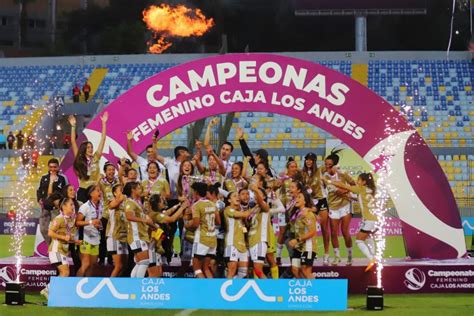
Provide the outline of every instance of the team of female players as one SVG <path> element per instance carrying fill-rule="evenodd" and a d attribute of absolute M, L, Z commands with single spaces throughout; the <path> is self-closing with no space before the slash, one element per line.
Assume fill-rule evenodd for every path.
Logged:
<path fill-rule="evenodd" d="M 324 245 L 323 265 L 341 265 L 338 234 L 342 232 L 348 256 L 345 264 L 352 265 L 352 241 L 349 231 L 353 203 L 359 203 L 363 219 L 356 240 L 357 247 L 370 259 L 369 270 L 374 264 L 374 244 L 372 236 L 377 218 L 373 213 L 375 190 L 374 179 L 370 173 L 362 173 L 355 181 L 338 167 L 339 158 L 337 150 L 325 158 L 323 165 L 317 167 L 316 154 L 307 153 L 302 168 L 290 156 L 284 172 L 277 174 L 269 165 L 267 152 L 261 149 L 252 154 L 246 145 L 242 129 L 238 129 L 237 136 L 246 157 L 243 161 L 231 162 L 229 158 L 233 150 L 233 144 L 225 142 L 218 155 L 209 144 L 209 132 L 216 120 L 211 121 L 204 141 L 205 159 L 200 141 L 196 143 L 196 151 L 193 156 L 185 147 L 176 147 L 174 159 L 161 157 L 157 151 L 156 135 L 147 150 L 147 159 L 137 156 L 131 148 L 133 135 L 128 134 L 129 153 L 139 167 L 135 169 L 130 161 L 122 159 L 117 166 L 106 162 L 101 176 L 99 163 L 105 141 L 107 114 L 102 117 L 102 137 L 96 152 L 89 141 L 76 146 L 75 118 L 70 117 L 73 152 L 75 156 L 74 169 L 79 181 L 77 194 L 73 189 L 57 203 L 60 214 L 50 222 L 49 235 L 52 239 L 49 249 L 50 262 L 57 266 L 61 276 L 69 276 L 69 256 L 77 251 L 81 266 L 76 272 L 77 277 L 98 275 L 98 258 L 101 245 L 105 245 L 114 265 L 111 276 L 128 276 L 129 256 L 133 256 L 131 277 L 160 277 L 163 273 L 162 266 L 170 263 L 166 248 L 172 246 L 176 228 L 181 239 L 179 276 L 183 276 L 191 264 L 197 278 L 225 277 L 230 278 L 260 277 L 278 278 L 283 249 L 287 248 L 291 268 L 286 272 L 297 278 L 313 278 L 312 271 L 318 248 L 316 236 L 319 225 Z M 329 260 L 329 241 L 331 241 L 335 259 Z M 263 271 L 266 263 L 270 269 L 268 275 Z"/>

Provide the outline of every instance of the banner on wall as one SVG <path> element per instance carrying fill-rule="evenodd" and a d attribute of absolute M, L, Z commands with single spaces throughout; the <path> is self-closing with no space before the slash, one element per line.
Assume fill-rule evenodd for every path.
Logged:
<path fill-rule="evenodd" d="M 404 117 L 382 98 L 366 87 L 340 73 L 311 62 L 285 56 L 266 54 L 228 54 L 192 61 L 164 71 L 142 82 L 117 98 L 104 111 L 110 112 L 107 133 L 101 164 L 107 161 L 115 162 L 122 157 L 127 157 L 126 146 L 126 131 L 133 131 L 135 151 L 141 152 L 151 143 L 152 135 L 158 129 L 160 139 L 175 130 L 199 119 L 230 112 L 270 112 L 292 117 L 317 126 L 335 136 L 354 150 L 374 171 L 378 176 L 384 176 L 391 185 L 390 194 L 404 227 L 403 232 L 409 255 L 413 258 L 433 258 L 442 259 L 462 257 L 467 253 L 458 209 L 448 181 L 438 162 L 423 139 Z M 96 149 L 101 136 L 101 113 L 93 119 L 84 131 L 81 139 L 91 141 Z M 77 180 L 72 169 L 73 153 L 69 151 L 61 166 L 73 184 Z"/>
<path fill-rule="evenodd" d="M 141 308 L 179 309 L 255 310 L 310 310 L 314 311 L 335 310 L 347 310 L 347 303 L 348 283 L 346 279 L 330 280 L 325 279 L 311 280 L 270 280 L 236 279 L 232 280 L 214 279 L 171 279 L 149 278 L 71 278 L 52 277 L 51 282 L 48 303 L 50 307 Z"/>
<path fill-rule="evenodd" d="M 9 235 L 13 234 L 14 220 L 6 217 L 0 217 L 0 234 Z M 29 218 L 25 223 L 25 233 L 28 235 L 34 235 L 36 232 L 36 227 L 38 226 L 39 220 L 38 218 Z"/>

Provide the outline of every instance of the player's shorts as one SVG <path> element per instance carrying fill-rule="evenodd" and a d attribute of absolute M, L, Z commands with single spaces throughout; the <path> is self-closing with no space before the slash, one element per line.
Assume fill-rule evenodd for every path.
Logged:
<path fill-rule="evenodd" d="M 190 262 L 192 259 L 193 255 L 193 243 L 183 238 L 182 242 L 181 243 L 181 262 L 185 261 L 186 262 Z"/>
<path fill-rule="evenodd" d="M 239 262 L 237 261 L 244 262 L 248 262 L 248 258 L 249 256 L 248 251 L 242 252 L 239 251 L 236 247 L 232 246 L 227 246 L 225 249 L 225 257 L 231 262 Z"/>
<path fill-rule="evenodd" d="M 340 219 L 347 215 L 351 214 L 351 205 L 349 202 L 348 204 L 336 210 L 334 209 L 329 210 L 329 218 L 334 219 Z"/>
<path fill-rule="evenodd" d="M 214 258 L 216 255 L 216 247 L 211 248 L 201 243 L 197 242 L 196 241 L 193 245 L 193 249 L 192 256 L 195 257 L 209 257 Z"/>
<path fill-rule="evenodd" d="M 271 254 L 276 252 L 276 237 L 274 233 L 272 232 L 273 233 L 269 234 L 269 240 L 267 244 L 268 248 L 267 249 L 267 253 Z"/>
<path fill-rule="evenodd" d="M 322 211 L 328 211 L 328 203 L 326 198 L 321 198 L 323 199 L 319 199 L 316 205 L 317 213 L 318 213 Z"/>
<path fill-rule="evenodd" d="M 155 247 L 150 247 L 148 251 L 149 253 L 149 265 L 150 267 L 157 266 L 161 266 L 162 264 L 162 259 L 161 254 L 157 253 Z"/>
<path fill-rule="evenodd" d="M 49 252 L 49 259 L 52 265 L 68 265 L 68 262 L 67 257 L 59 252 Z"/>
<path fill-rule="evenodd" d="M 95 256 L 98 256 L 99 254 L 99 245 L 93 245 L 87 242 L 83 241 L 83 242 L 80 246 L 80 251 L 83 255 L 84 254 Z"/>
<path fill-rule="evenodd" d="M 291 260 L 291 266 L 298 268 L 302 267 L 301 266 L 301 252 L 293 248 L 291 248 L 289 249 L 293 249 L 293 250 L 290 256 Z"/>
<path fill-rule="evenodd" d="M 130 245 L 130 247 L 131 249 L 134 254 L 137 253 L 147 251 L 149 250 L 149 246 L 147 242 L 142 240 L 134 240 Z"/>
<path fill-rule="evenodd" d="M 359 231 L 365 233 L 369 233 L 367 234 L 374 233 L 376 230 L 376 226 L 375 228 L 376 222 L 376 221 L 362 219 L 362 220 L 359 227 Z"/>
<path fill-rule="evenodd" d="M 287 224 L 286 218 L 286 214 L 284 213 L 278 213 L 277 217 L 278 219 L 278 225 L 281 226 L 286 226 Z"/>
<path fill-rule="evenodd" d="M 268 246 L 266 242 L 260 242 L 250 248 L 250 253 L 252 261 L 258 263 L 262 263 L 264 262 L 266 257 L 267 251 Z"/>
<path fill-rule="evenodd" d="M 301 253 L 301 258 L 300 256 L 301 261 L 301 265 L 312 266 L 314 261 L 314 259 L 315 261 L 317 256 L 315 252 L 308 252 L 304 251 L 306 252 Z"/>
<path fill-rule="evenodd" d="M 128 254 L 128 246 L 126 242 L 121 242 L 112 238 L 113 237 L 108 237 L 107 240 L 107 248 L 108 254 L 113 255 L 124 255 Z"/>

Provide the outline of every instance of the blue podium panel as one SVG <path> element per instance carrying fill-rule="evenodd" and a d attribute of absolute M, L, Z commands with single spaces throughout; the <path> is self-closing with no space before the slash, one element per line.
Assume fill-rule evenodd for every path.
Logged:
<path fill-rule="evenodd" d="M 347 303 L 348 283 L 346 279 L 329 279 L 301 280 L 293 279 L 271 280 L 236 279 L 232 280 L 220 279 L 180 279 L 146 278 L 70 278 L 52 277 L 50 285 L 48 306 L 57 307 L 132 308 L 192 309 L 247 310 L 313 310 L 317 311 L 338 310 L 347 310 Z"/>

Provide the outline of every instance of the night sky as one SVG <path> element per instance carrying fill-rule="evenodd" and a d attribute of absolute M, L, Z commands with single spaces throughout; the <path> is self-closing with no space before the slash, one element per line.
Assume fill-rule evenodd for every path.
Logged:
<path fill-rule="evenodd" d="M 205 14 L 215 18 L 216 26 L 204 39 L 207 45 L 212 45 L 220 42 L 220 34 L 228 34 L 229 51 L 234 52 L 244 51 L 248 44 L 250 52 L 291 51 L 349 51 L 354 50 L 354 17 L 303 17 L 295 16 L 293 0 L 212 0 L 200 1 L 189 1 L 195 6 L 202 8 Z M 452 1 L 440 0 L 427 0 L 427 14 L 414 16 L 369 16 L 367 21 L 368 41 L 368 50 L 446 50 L 448 44 Z M 466 50 L 470 36 L 468 0 L 457 4 L 455 15 L 454 30 L 459 30 L 459 35 L 453 34 L 452 50 Z"/>

